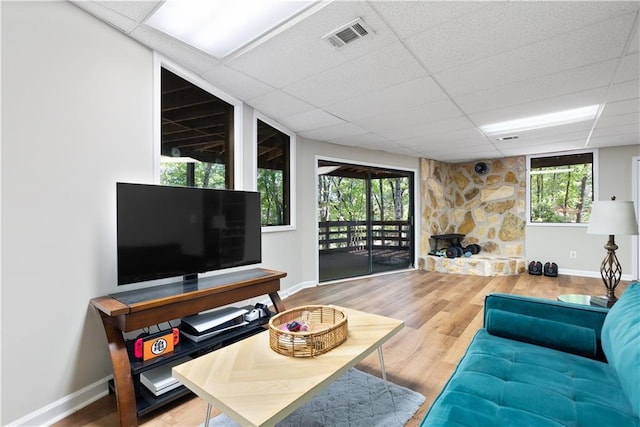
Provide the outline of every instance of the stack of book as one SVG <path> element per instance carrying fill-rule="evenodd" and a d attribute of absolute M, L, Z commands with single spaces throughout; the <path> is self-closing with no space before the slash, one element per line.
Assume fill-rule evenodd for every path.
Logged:
<path fill-rule="evenodd" d="M 591 296 L 590 298 L 590 302 L 592 305 L 609 308 L 613 305 L 607 298 L 606 296 Z"/>

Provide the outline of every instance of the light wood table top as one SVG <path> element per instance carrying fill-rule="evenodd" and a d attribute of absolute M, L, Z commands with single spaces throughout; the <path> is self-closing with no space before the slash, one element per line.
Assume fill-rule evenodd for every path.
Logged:
<path fill-rule="evenodd" d="M 172 375 L 196 394 L 243 426 L 271 426 L 280 421 L 383 344 L 404 327 L 403 321 L 350 309 L 334 306 L 348 316 L 348 338 L 343 344 L 322 355 L 311 358 L 298 358 L 281 355 L 270 348 L 268 331 L 215 351 L 173 368 Z"/>

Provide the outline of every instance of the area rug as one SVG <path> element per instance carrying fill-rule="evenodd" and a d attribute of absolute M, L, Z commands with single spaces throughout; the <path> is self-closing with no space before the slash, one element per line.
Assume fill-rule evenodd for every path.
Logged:
<path fill-rule="evenodd" d="M 407 388 L 399 386 L 383 379 L 352 368 L 321 392 L 275 426 L 280 427 L 371 427 L 375 426 L 384 427 L 404 426 L 425 400 L 424 396 Z M 238 427 L 237 423 L 222 413 L 210 421 L 209 427 Z"/>

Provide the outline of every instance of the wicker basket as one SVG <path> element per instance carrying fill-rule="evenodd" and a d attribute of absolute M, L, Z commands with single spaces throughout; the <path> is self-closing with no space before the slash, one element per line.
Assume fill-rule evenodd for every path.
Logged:
<path fill-rule="evenodd" d="M 279 354 L 295 357 L 313 357 L 327 352 L 343 343 L 347 337 L 347 317 L 343 312 L 329 306 L 317 305 L 310 305 L 296 308 L 279 313 L 269 320 L 270 347 Z M 294 321 L 307 325 L 308 331 L 294 332 L 281 329 L 282 325 L 286 325 Z"/>

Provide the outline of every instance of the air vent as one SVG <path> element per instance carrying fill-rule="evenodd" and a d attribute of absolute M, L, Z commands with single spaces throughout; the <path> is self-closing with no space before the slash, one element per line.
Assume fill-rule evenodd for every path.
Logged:
<path fill-rule="evenodd" d="M 499 141 L 506 141 L 515 140 L 519 138 L 519 136 L 517 135 L 510 135 L 512 136 L 507 136 L 495 138 Z"/>
<path fill-rule="evenodd" d="M 366 25 L 362 19 L 359 18 L 341 27 L 322 37 L 323 39 L 328 41 L 333 46 L 339 48 L 362 38 L 372 32 Z"/>

